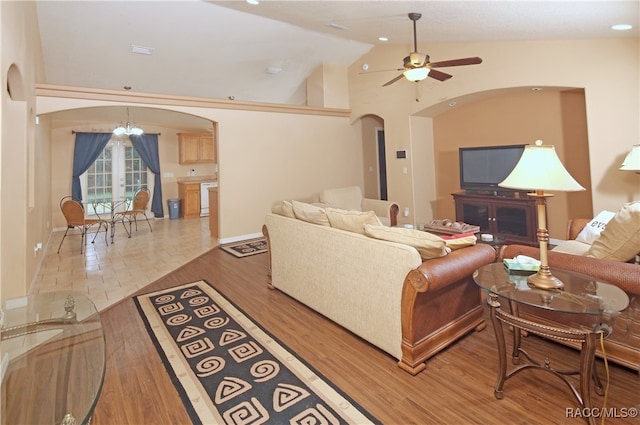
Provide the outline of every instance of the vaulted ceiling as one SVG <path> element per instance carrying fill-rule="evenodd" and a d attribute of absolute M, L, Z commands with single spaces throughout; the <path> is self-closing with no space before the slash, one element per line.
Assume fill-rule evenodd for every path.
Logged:
<path fill-rule="evenodd" d="M 227 1 L 37 1 L 37 8 L 46 76 L 45 83 L 118 90 L 130 87 L 131 91 L 273 103 L 306 104 L 306 77 L 322 63 L 348 66 L 377 44 L 406 44 L 408 53 L 413 41 L 411 21 L 406 17 L 410 11 L 424 14 L 418 22 L 419 39 L 426 43 L 444 42 L 583 39 L 618 37 L 638 37 L 640 22 L 638 0 L 570 1 L 363 1 L 286 1 L 262 0 L 259 5 L 250 5 L 245 0 Z M 609 26 L 620 23 L 634 24 L 632 31 L 620 32 L 612 31 Z M 144 48 L 151 48 L 150 54 L 132 52 L 133 45 Z M 389 38 L 386 42 L 378 41 L 380 35 Z M 392 63 L 390 69 L 402 64 Z"/>

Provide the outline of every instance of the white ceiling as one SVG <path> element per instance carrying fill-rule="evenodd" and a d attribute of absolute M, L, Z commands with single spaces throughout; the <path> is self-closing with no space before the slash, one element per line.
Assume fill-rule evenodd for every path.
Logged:
<path fill-rule="evenodd" d="M 417 24 L 418 44 L 443 42 L 588 39 L 618 37 L 639 38 L 640 15 L 639 0 L 491 1 L 458 1 L 454 0 L 416 1 L 335 0 L 331 1 L 263 0 L 256 7 L 243 1 L 182 1 L 71 1 L 37 0 L 37 7 L 46 78 L 45 83 L 118 90 L 130 85 L 132 91 L 176 95 L 275 103 L 304 104 L 306 100 L 306 77 L 322 63 L 349 66 L 379 42 L 378 36 L 389 37 L 387 44 L 407 45 L 407 54 L 413 43 L 412 24 L 407 15 L 410 11 L 424 14 Z M 131 53 L 132 45 L 154 48 L 151 56 Z M 634 24 L 633 30 L 624 32 L 611 31 L 610 26 L 619 23 Z M 282 69 L 279 74 L 269 74 L 268 68 Z M 402 63 L 392 63 L 389 68 L 398 68 Z M 337 29 L 328 25 L 333 23 L 345 29 Z"/>

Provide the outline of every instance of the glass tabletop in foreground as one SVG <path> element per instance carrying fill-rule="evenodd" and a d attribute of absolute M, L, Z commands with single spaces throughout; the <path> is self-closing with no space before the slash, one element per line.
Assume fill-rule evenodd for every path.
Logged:
<path fill-rule="evenodd" d="M 507 272 L 502 263 L 492 263 L 475 271 L 473 277 L 476 283 L 483 289 L 510 300 L 540 308 L 566 313 L 577 313 L 598 315 L 609 312 L 618 312 L 623 310 L 629 305 L 629 296 L 617 286 L 599 281 L 582 274 L 552 269 L 552 273 L 563 282 L 565 286 L 563 290 L 546 290 L 530 287 L 527 283 L 527 276 L 511 274 Z"/>
<path fill-rule="evenodd" d="M 91 300 L 82 294 L 69 291 L 61 291 L 28 296 L 2 302 L 3 323 L 0 332 L 2 342 L 1 349 L 3 364 L 8 360 L 7 368 L 2 377 L 2 410 L 0 424 L 62 424 L 71 423 L 84 424 L 89 422 L 101 390 L 105 371 L 105 340 L 99 315 Z"/>

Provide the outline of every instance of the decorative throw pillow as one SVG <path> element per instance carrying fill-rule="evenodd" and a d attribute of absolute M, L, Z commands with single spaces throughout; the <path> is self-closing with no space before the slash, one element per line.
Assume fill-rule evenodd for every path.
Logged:
<path fill-rule="evenodd" d="M 331 227 L 353 232 L 365 235 L 364 224 L 370 224 L 376 226 L 381 226 L 382 224 L 376 215 L 373 211 L 364 212 L 356 211 L 350 211 L 333 208 L 326 208 L 325 210 Z"/>
<path fill-rule="evenodd" d="M 615 216 L 615 212 L 605 210 L 602 211 L 595 217 L 583 228 L 575 239 L 577 241 L 589 244 L 590 245 L 599 237 L 601 233 L 605 228 L 608 222 Z"/>
<path fill-rule="evenodd" d="M 474 245 L 476 244 L 477 238 L 474 233 L 470 232 L 453 235 L 441 236 L 445 241 L 446 246 L 452 250 L 455 250 Z"/>
<path fill-rule="evenodd" d="M 441 257 L 446 255 L 452 250 L 446 246 L 444 239 L 435 235 L 422 231 L 397 227 L 377 226 L 365 224 L 365 235 L 378 239 L 401 243 L 411 246 L 417 249 L 423 259 L 428 259 Z"/>
<path fill-rule="evenodd" d="M 291 201 L 292 205 L 294 214 L 296 218 L 310 223 L 322 225 L 329 226 L 329 222 L 325 210 L 319 207 L 309 204 L 293 200 Z"/>
<path fill-rule="evenodd" d="M 271 209 L 272 213 L 280 215 L 291 218 L 296 218 L 293 210 L 293 206 L 290 201 L 282 200 L 283 201 L 278 201 L 273 205 Z"/>
<path fill-rule="evenodd" d="M 625 262 L 634 258 L 640 251 L 640 201 L 636 201 L 625 205 L 607 224 L 605 228 L 601 233 L 599 238 L 594 241 L 587 253 L 587 256 L 602 259 Z"/>

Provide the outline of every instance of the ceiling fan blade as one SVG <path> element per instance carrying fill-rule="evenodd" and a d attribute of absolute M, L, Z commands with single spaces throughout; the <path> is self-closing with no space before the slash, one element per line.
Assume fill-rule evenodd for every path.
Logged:
<path fill-rule="evenodd" d="M 482 63 L 482 59 L 478 57 L 471 57 L 467 58 L 436 62 L 430 64 L 431 68 L 449 67 L 454 66 L 470 65 Z"/>
<path fill-rule="evenodd" d="M 431 69 L 428 75 L 428 76 L 435 79 L 440 81 L 444 81 L 449 79 L 453 76 L 437 70 Z"/>
<path fill-rule="evenodd" d="M 383 87 L 385 87 L 394 83 L 403 78 L 404 76 L 405 75 L 401 74 L 400 75 L 391 80 L 384 84 L 383 83 Z"/>
<path fill-rule="evenodd" d="M 404 69 L 402 68 L 395 68 L 391 69 L 373 70 L 362 71 L 364 72 L 359 72 L 359 74 L 366 74 L 383 72 L 398 71 L 404 71 Z"/>

